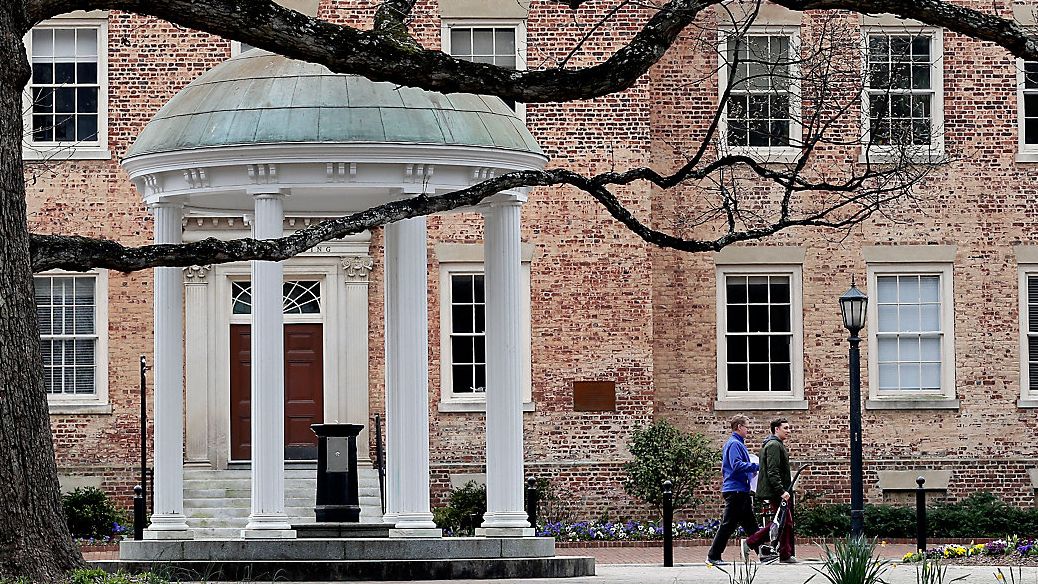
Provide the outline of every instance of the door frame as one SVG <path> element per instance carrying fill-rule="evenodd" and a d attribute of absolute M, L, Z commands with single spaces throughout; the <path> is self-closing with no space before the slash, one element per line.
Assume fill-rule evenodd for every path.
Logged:
<path fill-rule="evenodd" d="M 251 315 L 232 315 L 231 310 L 231 282 L 251 279 L 251 265 L 242 262 L 216 266 L 213 285 L 214 299 L 213 305 L 217 351 L 214 356 L 214 373 L 209 395 L 217 399 L 209 417 L 218 424 L 217 439 L 209 444 L 216 449 L 217 467 L 223 468 L 229 463 L 249 462 L 235 460 L 230 457 L 230 325 L 251 323 Z M 341 344 L 339 327 L 330 324 L 342 322 L 344 316 L 339 309 L 340 290 L 337 258 L 319 257 L 298 257 L 284 263 L 284 280 L 316 280 L 321 282 L 321 314 L 285 315 L 285 324 L 302 323 L 321 323 L 323 331 L 323 352 L 324 414 L 325 420 L 337 419 L 340 406 L 339 374 L 330 357 L 339 353 Z"/>
<path fill-rule="evenodd" d="M 371 232 L 365 231 L 322 244 L 282 263 L 287 278 L 322 279 L 324 338 L 324 415 L 326 421 L 364 424 L 365 428 L 358 437 L 358 452 L 367 454 L 371 389 L 369 385 L 369 347 L 370 275 L 374 262 L 370 254 Z M 184 269 L 186 331 L 185 424 L 185 465 L 217 469 L 228 469 L 230 441 L 229 432 L 230 416 L 229 369 L 230 279 L 235 278 L 249 279 L 252 267 L 248 261 L 226 264 L 188 267 Z M 225 240 L 249 236 L 248 223 L 243 223 L 241 217 L 188 217 L 184 232 L 185 243 L 211 237 Z M 286 235 L 311 223 L 312 218 L 299 217 L 286 220 Z M 367 456 L 361 455 L 360 465 L 368 464 Z"/>

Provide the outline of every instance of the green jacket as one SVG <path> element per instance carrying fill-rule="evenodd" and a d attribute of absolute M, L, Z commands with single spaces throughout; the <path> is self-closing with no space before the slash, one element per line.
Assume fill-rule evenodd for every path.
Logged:
<path fill-rule="evenodd" d="M 759 459 L 760 475 L 758 479 L 756 494 L 759 499 L 777 499 L 785 492 L 789 490 L 791 485 L 791 475 L 788 451 L 783 442 L 772 434 L 765 441 L 760 452 Z"/>

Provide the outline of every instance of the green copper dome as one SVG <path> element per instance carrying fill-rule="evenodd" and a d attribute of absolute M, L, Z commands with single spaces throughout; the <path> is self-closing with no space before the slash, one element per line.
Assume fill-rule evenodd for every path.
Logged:
<path fill-rule="evenodd" d="M 372 82 L 360 76 L 334 74 L 325 67 L 254 49 L 219 65 L 193 81 L 170 100 L 140 134 L 125 157 L 194 149 L 263 144 L 310 143 L 386 143 L 473 146 L 543 154 L 540 148 L 518 116 L 500 98 L 467 94 L 444 94 L 382 82 Z"/>

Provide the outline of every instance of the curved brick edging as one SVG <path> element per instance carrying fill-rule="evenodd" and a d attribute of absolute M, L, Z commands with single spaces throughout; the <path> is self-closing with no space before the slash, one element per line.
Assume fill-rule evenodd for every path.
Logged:
<path fill-rule="evenodd" d="M 662 547 L 663 543 L 661 540 L 649 540 L 645 541 L 556 541 L 555 548 L 629 548 Z M 986 538 L 928 538 L 927 547 L 949 544 L 981 544 L 993 541 L 998 538 L 984 537 Z M 674 540 L 674 547 L 710 546 L 711 540 L 704 539 L 690 539 L 688 540 Z M 878 543 L 895 544 L 916 544 L 916 538 L 876 538 Z M 803 545 L 821 545 L 830 543 L 833 539 L 819 538 L 798 538 L 797 543 Z"/>
<path fill-rule="evenodd" d="M 82 553 L 93 552 L 104 552 L 119 551 L 119 543 L 112 543 L 110 544 L 80 544 L 80 550 Z"/>

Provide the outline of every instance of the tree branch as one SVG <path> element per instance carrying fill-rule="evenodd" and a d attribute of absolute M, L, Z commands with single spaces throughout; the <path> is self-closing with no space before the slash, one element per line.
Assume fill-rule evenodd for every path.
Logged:
<path fill-rule="evenodd" d="M 580 69 L 554 69 L 520 71 L 453 58 L 443 53 L 420 48 L 394 34 L 378 30 L 364 31 L 311 18 L 267 0 L 162 0 L 30 0 L 26 5 L 33 23 L 73 10 L 118 9 L 157 17 L 176 24 L 238 40 L 300 60 L 324 64 L 334 72 L 358 74 L 374 81 L 387 81 L 446 93 L 463 92 L 495 95 L 528 103 L 587 99 L 610 94 L 633 86 L 670 48 L 684 29 L 707 7 L 720 0 L 672 0 L 658 9 L 629 43 L 598 64 Z M 391 0 L 396 11 L 408 0 Z"/>

